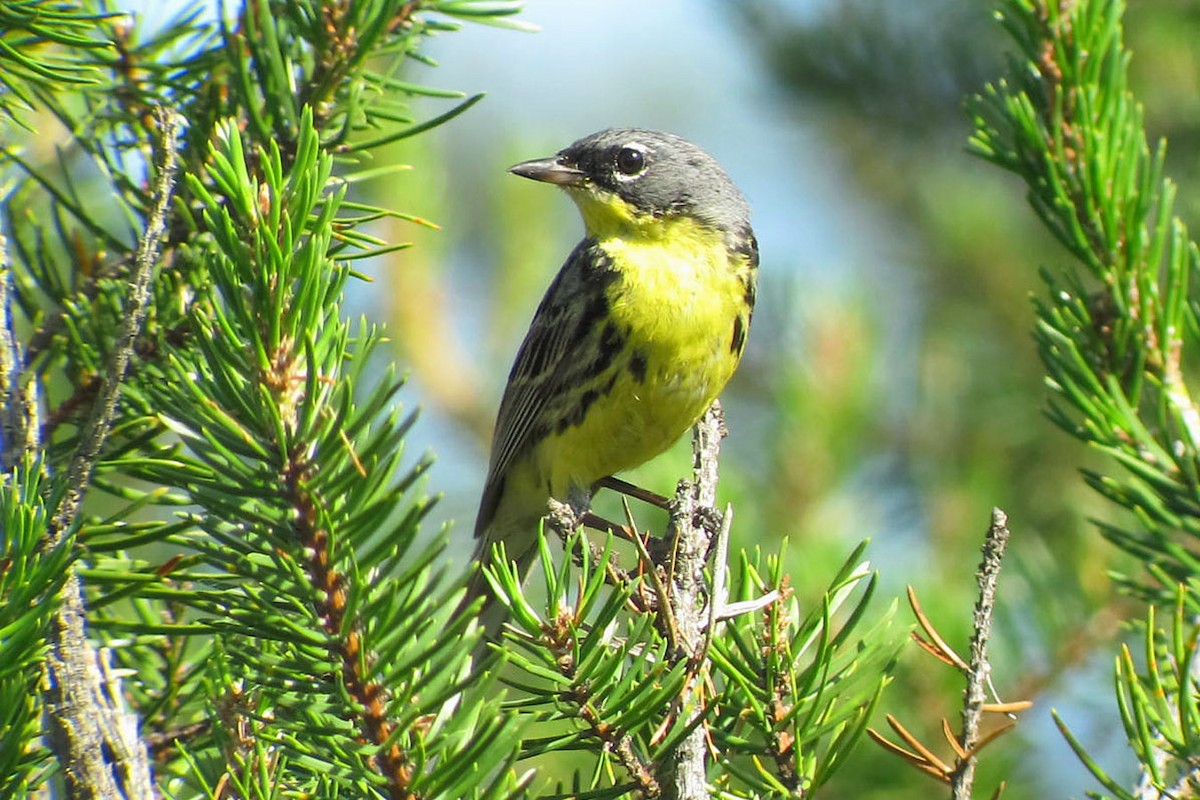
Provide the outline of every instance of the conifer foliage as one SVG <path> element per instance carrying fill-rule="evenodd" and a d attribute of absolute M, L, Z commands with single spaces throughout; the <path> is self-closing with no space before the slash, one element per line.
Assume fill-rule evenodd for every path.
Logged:
<path fill-rule="evenodd" d="M 1192 282 L 1200 265 L 1200 253 L 1175 209 L 1176 187 L 1165 175 L 1166 141 L 1151 146 L 1128 76 L 1132 55 L 1123 42 L 1124 3 L 1117 0 L 1081 0 L 1067 3 L 1012 0 L 1002 4 L 997 16 L 1015 47 L 1009 75 L 971 101 L 974 152 L 1023 179 L 1034 211 L 1075 261 L 1074 268 L 1043 269 L 1046 292 L 1036 302 L 1038 317 L 1035 335 L 1051 394 L 1051 420 L 1109 458 L 1110 469 L 1084 472 L 1086 482 L 1129 514 L 1127 525 L 1102 524 L 1102 536 L 1143 563 L 1146 571 L 1115 576 L 1118 585 L 1141 600 L 1171 609 L 1168 614 L 1151 607 L 1142 626 L 1142 657 L 1136 660 L 1126 646 L 1116 657 L 1117 706 L 1140 771 L 1135 782 L 1126 785 L 1090 758 L 1060 718 L 1059 723 L 1083 761 L 1115 798 L 1192 797 L 1200 785 L 1196 767 L 1200 737 L 1200 707 L 1196 702 L 1197 570 L 1194 541 L 1200 530 L 1200 450 L 1200 414 L 1193 398 L 1200 315 Z M 1164 616 L 1172 621 L 1164 630 L 1157 621 Z"/>
<path fill-rule="evenodd" d="M 504 24 L 517 7 L 507 3 L 249 2 L 234 16 L 212 19 L 198 8 L 146 37 L 125 18 L 62 3 L 6 3 L 1 53 L 8 123 L 67 132 L 67 139 L 48 163 L 12 146 L 5 153 L 13 186 L 5 207 L 4 322 L 5 461 L 0 702 L 9 717 L 0 729 L 4 796 L 19 795 L 49 778 L 74 796 L 271 796 L 503 797 L 520 790 L 512 769 L 515 722 L 470 674 L 468 620 L 449 621 L 453 586 L 437 572 L 437 548 L 413 544 L 427 502 L 411 493 L 426 463 L 404 459 L 403 437 L 413 420 L 395 402 L 402 384 L 377 351 L 379 330 L 344 319 L 342 297 L 355 260 L 390 249 L 365 233 L 365 223 L 392 212 L 350 201 L 345 195 L 375 147 L 448 120 L 478 98 L 460 100 L 438 119 L 409 121 L 406 103 L 427 91 L 395 77 L 427 36 L 467 18 Z M 83 731 L 86 719 L 100 719 L 100 731 Z"/>

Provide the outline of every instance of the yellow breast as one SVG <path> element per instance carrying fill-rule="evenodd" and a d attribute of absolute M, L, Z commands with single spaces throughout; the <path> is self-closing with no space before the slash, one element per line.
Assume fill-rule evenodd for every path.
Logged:
<path fill-rule="evenodd" d="M 557 433 L 544 443 L 539 461 L 549 480 L 551 494 L 562 497 L 571 485 L 588 486 L 603 477 L 639 465 L 669 448 L 699 417 L 723 389 L 738 364 L 749 319 L 748 283 L 752 266 L 730 256 L 720 235 L 688 219 L 648 219 L 632 230 L 629 225 L 588 227 L 621 276 L 608 287 L 610 320 L 624 339 L 621 355 L 612 362 L 611 388 L 597 398 L 579 424 Z"/>

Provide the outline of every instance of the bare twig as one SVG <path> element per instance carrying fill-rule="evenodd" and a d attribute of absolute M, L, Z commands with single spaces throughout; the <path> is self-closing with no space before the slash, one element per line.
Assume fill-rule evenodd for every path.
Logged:
<path fill-rule="evenodd" d="M 0 234 L 0 402 L 4 403 L 0 415 L 0 470 L 7 471 L 16 466 L 22 453 L 31 452 L 37 448 L 37 426 L 33 423 L 37 413 L 36 382 L 23 380 L 21 347 L 15 336 L 11 314 L 11 266 L 7 256 L 6 239 Z"/>
<path fill-rule="evenodd" d="M 977 751 L 981 747 L 980 726 L 991 667 L 987 655 L 987 646 L 990 635 L 999 573 L 1005 549 L 1010 535 L 1007 525 L 1007 516 L 1000 508 L 994 508 L 983 548 L 983 555 L 977 575 L 979 594 L 974 614 L 969 667 L 967 674 L 967 684 L 958 749 L 968 755 L 957 764 L 951 778 L 952 800 L 970 800 L 972 793 Z"/>
<path fill-rule="evenodd" d="M 73 522 L 83 498 L 93 467 L 112 424 L 121 387 L 149 304 L 151 284 L 159 258 L 161 240 L 165 232 L 169 203 L 174 190 L 180 120 L 174 112 L 159 108 L 156 114 L 160 132 L 160 159 L 147 226 L 139 242 L 119 333 L 107 365 L 101 387 L 88 418 L 81 430 L 80 440 L 68 470 L 68 490 L 50 524 L 47 546 L 55 546 Z"/>
<path fill-rule="evenodd" d="M 719 445 L 725 431 L 719 404 L 714 403 L 697 424 L 693 432 L 694 460 L 693 483 L 681 482 L 672 505 L 667 537 L 674 541 L 675 567 L 671 575 L 674 611 L 679 640 L 672 657 L 687 659 L 693 678 L 686 691 L 683 707 L 690 723 L 704 712 L 697 688 L 700 684 L 694 675 L 703 667 L 698 662 L 705 640 L 705 629 L 709 627 L 711 611 L 706 612 L 707 600 L 715 604 L 717 597 L 705 598 L 706 588 L 703 572 L 716 529 L 709 524 L 715 511 Z M 698 725 L 683 740 L 674 752 L 665 757 L 659 771 L 664 798 L 671 800 L 706 800 L 709 796 L 706 777 L 707 742 L 704 726 Z M 724 565 L 718 564 L 713 569 L 722 569 Z"/>
<path fill-rule="evenodd" d="M 889 752 L 900 757 L 916 769 L 951 787 L 953 800 L 970 800 L 977 756 L 982 749 L 1015 726 L 1015 713 L 1032 706 L 1028 701 L 986 703 L 986 690 L 991 687 L 987 645 L 990 634 L 999 572 L 1009 534 L 1005 512 L 995 507 L 983 548 L 983 558 L 976 575 L 980 590 L 974 613 L 970 662 L 966 662 L 952 649 L 923 611 L 913 588 L 908 587 L 908 599 L 923 634 L 914 633 L 913 637 L 923 649 L 943 663 L 963 673 L 967 679 L 960 733 L 956 737 L 948 721 L 942 719 L 942 735 L 955 755 L 952 766 L 919 740 L 890 714 L 886 720 L 907 747 L 892 742 L 875 730 L 867 728 L 868 735 Z M 1004 713 L 1013 720 L 981 737 L 980 723 L 984 713 Z M 992 797 L 997 799 L 1005 787 L 1001 784 Z"/>
<path fill-rule="evenodd" d="M 81 584 L 73 569 L 66 578 L 59 607 L 50 625 L 47 677 L 48 740 L 61 762 L 69 798 L 156 798 L 145 747 L 138 737 L 136 717 L 125 712 L 118 681 L 86 639 L 86 617 Z M 43 546 L 47 549 L 60 546 L 76 519 L 97 458 L 111 427 L 122 383 L 150 300 L 150 288 L 159 254 L 175 178 L 179 119 L 174 113 L 159 108 L 157 115 L 160 133 L 158 170 L 147 227 L 139 243 L 120 332 L 105 370 L 104 379 L 67 472 L 68 490 L 52 515 Z"/>
<path fill-rule="evenodd" d="M 607 488 L 620 494 L 640 500 L 646 503 L 669 511 L 670 499 L 661 495 L 610 475 L 602 479 L 595 484 L 599 487 Z"/>

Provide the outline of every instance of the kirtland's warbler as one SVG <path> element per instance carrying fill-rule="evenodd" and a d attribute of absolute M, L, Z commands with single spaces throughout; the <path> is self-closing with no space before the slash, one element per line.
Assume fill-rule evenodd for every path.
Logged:
<path fill-rule="evenodd" d="M 666 450 L 694 424 L 727 384 L 743 353 L 755 299 L 758 253 L 747 202 L 713 157 L 676 135 L 642 129 L 616 128 L 589 135 L 549 158 L 523 162 L 510 168 L 516 175 L 563 187 L 581 212 L 586 233 L 559 271 L 537 309 L 511 371 L 498 414 L 489 467 L 475 526 L 476 557 L 486 563 L 496 542 L 502 542 L 523 577 L 534 559 L 539 521 L 547 512 L 550 497 L 563 501 L 608 476 L 639 465 Z M 486 582 L 476 574 L 465 603 L 485 591 Z M 485 615 L 486 627 L 496 632 L 498 608 Z"/>

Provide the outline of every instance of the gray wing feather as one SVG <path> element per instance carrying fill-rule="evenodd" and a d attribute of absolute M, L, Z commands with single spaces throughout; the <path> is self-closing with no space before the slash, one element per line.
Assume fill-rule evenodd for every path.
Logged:
<path fill-rule="evenodd" d="M 543 297 L 515 359 L 499 409 L 488 473 L 476 522 L 475 535 L 480 537 L 493 517 L 502 495 L 505 475 L 518 456 L 545 433 L 545 409 L 560 407 L 562 395 L 573 383 L 578 371 L 569 367 L 576 352 L 594 326 L 598 301 L 601 313 L 606 309 L 604 290 L 613 275 L 602 252 L 586 239 L 575 248 Z"/>

